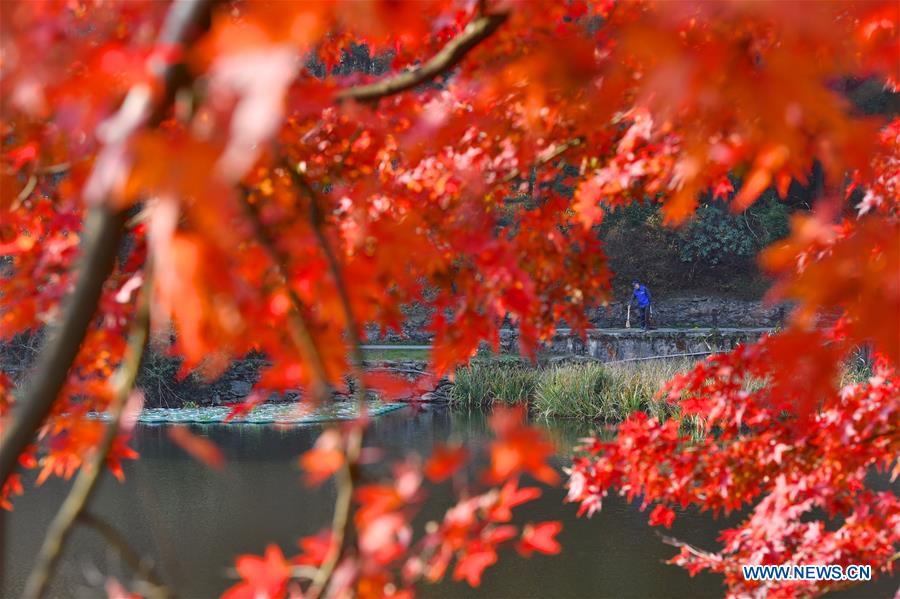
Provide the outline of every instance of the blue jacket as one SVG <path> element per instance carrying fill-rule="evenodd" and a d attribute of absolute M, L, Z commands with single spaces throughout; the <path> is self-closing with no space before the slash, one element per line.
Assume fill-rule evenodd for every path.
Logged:
<path fill-rule="evenodd" d="M 651 303 L 651 295 L 648 289 L 643 285 L 639 285 L 638 289 L 634 290 L 633 293 L 632 303 L 636 302 L 639 307 L 642 308 L 648 307 Z"/>

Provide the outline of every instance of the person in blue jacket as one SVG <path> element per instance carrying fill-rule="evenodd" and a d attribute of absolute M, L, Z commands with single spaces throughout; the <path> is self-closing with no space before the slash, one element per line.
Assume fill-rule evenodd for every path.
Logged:
<path fill-rule="evenodd" d="M 651 295 L 647 287 L 641 284 L 636 280 L 632 280 L 633 294 L 631 304 L 636 304 L 640 311 L 642 329 L 645 331 L 648 329 L 648 316 L 650 312 L 652 300 Z"/>

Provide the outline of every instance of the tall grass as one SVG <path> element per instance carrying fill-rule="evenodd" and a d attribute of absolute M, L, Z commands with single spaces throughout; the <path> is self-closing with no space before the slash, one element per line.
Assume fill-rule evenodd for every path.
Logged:
<path fill-rule="evenodd" d="M 474 364 L 456 371 L 454 383 L 450 395 L 452 403 L 469 407 L 490 405 L 497 402 L 509 405 L 527 402 L 534 392 L 540 371 L 518 363 L 490 363 Z"/>
<path fill-rule="evenodd" d="M 639 409 L 661 419 L 672 416 L 676 408 L 655 397 L 662 383 L 690 366 L 690 362 L 654 361 L 607 365 L 591 362 L 543 367 L 531 367 L 521 364 L 485 363 L 472 365 L 458 370 L 451 392 L 451 400 L 458 405 L 473 406 L 491 405 L 496 402 L 507 404 L 528 403 L 534 412 L 543 416 L 613 421 L 621 420 Z"/>
<path fill-rule="evenodd" d="M 613 416 L 613 407 L 610 401 L 611 397 L 605 391 L 611 387 L 611 378 L 608 371 L 598 363 L 587 363 L 551 367 L 541 371 L 533 400 L 533 407 L 536 412 L 546 417 L 561 416 L 592 419 L 607 419 Z"/>
<path fill-rule="evenodd" d="M 610 372 L 614 386 L 607 392 L 616 399 L 617 413 L 623 418 L 638 410 L 642 410 L 662 420 L 672 416 L 674 408 L 663 398 L 657 398 L 657 393 L 663 384 L 677 374 L 690 368 L 692 362 L 680 360 L 654 360 L 650 361 L 606 365 Z"/>
<path fill-rule="evenodd" d="M 534 409 L 541 415 L 609 420 L 622 420 L 632 413 L 641 410 L 662 420 L 672 415 L 673 409 L 665 400 L 655 398 L 662 384 L 687 367 L 689 362 L 655 361 L 603 365 L 595 363 L 566 365 L 543 371 L 534 400 Z"/>
<path fill-rule="evenodd" d="M 842 366 L 838 382 L 841 387 L 851 384 L 864 382 L 874 375 L 871 358 L 867 352 L 858 350 L 851 355 Z"/>

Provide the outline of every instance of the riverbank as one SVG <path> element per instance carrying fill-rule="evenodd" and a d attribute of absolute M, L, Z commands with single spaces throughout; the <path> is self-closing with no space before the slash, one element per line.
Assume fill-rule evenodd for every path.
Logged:
<path fill-rule="evenodd" d="M 432 403 L 449 402 L 456 406 L 483 407 L 496 403 L 526 405 L 533 414 L 546 417 L 574 418 L 589 421 L 619 422 L 638 409 L 658 418 L 672 417 L 675 408 L 656 394 L 663 383 L 714 351 L 726 351 L 738 343 L 750 342 L 766 331 L 759 329 L 700 329 L 658 330 L 644 333 L 630 329 L 595 329 L 588 332 L 584 343 L 564 329 L 538 356 L 537 363 L 532 364 L 516 354 L 510 339 L 504 339 L 504 352 L 496 355 L 485 349 L 479 352 L 469 366 L 458 368 L 453 376 L 436 380 L 430 389 L 411 394 L 404 400 Z M 234 405 L 247 399 L 263 369 L 270 364 L 264 355 L 250 354 L 235 362 L 216 380 L 207 381 L 194 374 L 179 378 L 180 359 L 150 351 L 137 381 L 148 408 L 195 408 Z M 430 348 L 426 345 L 383 344 L 366 347 L 364 367 L 368 370 L 386 371 L 413 380 L 427 373 Z M 0 351 L 0 364 L 20 382 L 24 379 L 35 343 L 20 344 L 6 346 L 19 351 Z M 271 393 L 266 399 L 267 403 L 295 402 L 302 398 L 300 392 Z M 846 368 L 844 380 L 863 380 L 868 371 L 864 364 Z M 333 394 L 337 401 L 351 398 L 353 382 L 348 380 L 348 389 Z M 670 356 L 665 359 L 648 359 L 656 356 Z"/>

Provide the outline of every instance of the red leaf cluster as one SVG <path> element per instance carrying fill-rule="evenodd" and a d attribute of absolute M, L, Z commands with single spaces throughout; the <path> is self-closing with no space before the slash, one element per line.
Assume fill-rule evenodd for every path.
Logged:
<path fill-rule="evenodd" d="M 593 512 L 609 488 L 665 506 L 652 512 L 654 523 L 669 525 L 676 504 L 728 511 L 757 501 L 748 524 L 727 538 L 722 555 L 706 562 L 685 553 L 685 565 L 724 571 L 737 595 L 745 590 L 729 569 L 741 559 L 850 555 L 882 567 L 896 517 L 896 497 L 864 490 L 863 473 L 896 457 L 896 436 L 883 424 L 897 417 L 895 368 L 900 357 L 900 228 L 900 124 L 856 110 L 841 90 L 859 82 L 897 86 L 900 31 L 895 2 L 476 2 L 220 2 L 200 42 L 186 47 L 153 44 L 169 4 L 149 1 L 0 2 L 0 48 L 3 82 L 0 128 L 0 340 L 36 333 L 59 317 L 61 301 L 70 293 L 85 213 L 99 205 L 132 211 L 124 244 L 68 378 L 23 465 L 42 468 L 40 476 L 71 476 L 100 439 L 94 413 L 106 410 L 111 396 L 108 379 L 122 362 L 148 255 L 154 262 L 153 323 L 160 350 L 183 358 L 183 371 L 215 378 L 233 358 L 259 351 L 270 360 L 251 399 L 238 413 L 269 391 L 296 391 L 317 398 L 343 385 L 352 343 L 368 325 L 400 331 L 404 305 L 417 301 L 433 311 L 431 370 L 437 377 L 468 361 L 483 343 L 499 347 L 501 326 L 517 327 L 523 355 L 532 355 L 563 320 L 577 332 L 588 326 L 584 308 L 608 300 L 611 276 L 595 228 L 607 210 L 638 201 L 660 202 L 668 223 L 689 219 L 702 193 L 712 193 L 741 211 L 771 186 L 783 195 L 792 179 L 805 183 L 814 163 L 823 166 L 827 193 L 811 216 L 794 220 L 792 236 L 763 253 L 762 264 L 778 279 L 772 295 L 797 302 L 790 331 L 709 361 L 667 387 L 672 400 L 708 434 L 703 444 L 689 443 L 680 424 L 635 416 L 622 426 L 617 441 L 590 443 L 570 474 L 571 497 Z M 455 577 L 477 582 L 511 532 L 499 518 L 524 491 L 505 485 L 524 474 L 553 483 L 549 443 L 508 415 L 497 415 L 487 478 L 502 490 L 462 501 L 432 535 L 416 577 L 442 574 L 456 556 Z M 392 483 L 372 495 L 365 559 L 374 564 L 397 561 L 409 542 L 404 507 L 419 496 Z M 190 76 L 156 127 L 126 135 L 128 122 L 144 122 L 126 98 L 162 96 L 149 71 L 182 60 Z M 839 363 L 856 346 L 871 347 L 883 360 L 870 382 L 837 390 Z M 339 61 L 359 43 L 394 57 L 388 75 L 348 72 Z M 273 553 L 260 563 L 247 561 L 245 593 L 276 591 L 283 557 Z M 318 446 L 301 461 L 313 481 L 323 481 L 341 467 L 342 441 Z M 425 474 L 436 481 L 453 475 L 465 456 L 447 448 L 429 463 Z M 552 525 L 537 525 L 520 544 L 523 551 L 554 550 Z M 359 594 L 374 595 L 393 580 L 377 567 L 356 577 Z M 845 517 L 839 535 L 799 516 L 823 507 Z M 366 381 L 389 397 L 404 393 L 402 380 L 371 374 Z M 216 462 L 215 451 L 191 436 L 175 433 L 185 447 Z M 107 460 L 114 473 L 132 453 L 121 438 Z M 8 417 L 10 381 L 0 379 L 0 419 Z M 12 477 L 0 489 L 3 507 L 22 485 Z M 851 181 L 845 201 L 836 187 L 846 176 Z M 812 588 L 779 587 L 772 592 L 814 592 Z M 472 38 L 485 23 L 493 23 L 490 35 Z"/>
<path fill-rule="evenodd" d="M 613 441 L 594 440 L 583 446 L 570 471 L 568 500 L 580 503 L 580 511 L 592 514 L 601 508 L 603 497 L 613 489 L 631 499 L 640 498 L 643 506 L 657 503 L 650 515 L 650 524 L 669 527 L 676 516 L 672 508 L 695 507 L 715 513 L 748 509 L 748 515 L 737 528 L 722 531 L 722 549 L 713 553 L 684 549 L 673 561 L 694 572 L 705 569 L 724 574 L 732 596 L 756 592 L 762 583 L 743 580 L 740 565 L 755 563 L 871 564 L 874 570 L 890 571 L 895 546 L 898 541 L 898 501 L 894 493 L 869 491 L 866 481 L 871 472 L 891 468 L 900 447 L 900 379 L 883 360 L 867 382 L 836 387 L 818 386 L 815 398 L 806 398 L 809 387 L 795 381 L 833 380 L 835 360 L 809 364 L 801 375 L 796 369 L 808 355 L 830 342 L 819 334 L 788 332 L 727 354 L 714 356 L 669 383 L 663 392 L 680 407 L 681 417 L 663 423 L 639 413 L 626 420 Z M 818 587 L 812 582 L 772 582 L 765 588 L 769 594 L 791 596 L 813 592 Z M 703 437 L 696 442 L 689 428 Z M 761 384 L 761 376 L 771 377 L 768 384 Z"/>
<path fill-rule="evenodd" d="M 351 593 L 367 597 L 399 596 L 411 597 L 416 582 L 434 582 L 444 579 L 452 565 L 452 578 L 478 587 L 485 570 L 497 561 L 499 548 L 515 541 L 518 552 L 527 558 L 534 553 L 551 555 L 561 552 L 556 537 L 563 528 L 559 522 L 542 522 L 518 527 L 512 523 L 514 508 L 541 496 L 540 487 L 519 487 L 519 469 L 510 470 L 503 478 L 494 480 L 500 485 L 475 492 L 462 471 L 469 460 L 468 451 L 457 445 L 438 446 L 424 465 L 412 458 L 395 464 L 391 476 L 382 482 L 369 483 L 355 489 L 354 501 L 357 506 L 353 518 L 356 533 L 354 546 L 342 551 L 329 591 L 339 596 Z M 271 597 L 286 597 L 289 590 L 287 583 L 292 576 L 282 568 L 286 564 L 320 567 L 335 549 L 336 538 L 328 530 L 300 540 L 301 553 L 290 560 L 270 547 L 265 558 L 242 556 L 238 558 L 238 568 L 243 580 L 225 595 L 260 592 L 262 588 L 273 590 Z M 447 510 L 441 522 L 428 522 L 417 540 L 412 521 L 426 499 L 425 476 L 436 482 L 452 477 L 460 496 L 458 502 Z M 493 417 L 498 440 L 528 438 L 542 448 L 548 445 L 541 430 L 526 425 L 519 410 L 498 410 Z M 322 434 L 314 449 L 304 455 L 302 461 L 313 473 L 330 474 L 332 469 L 322 452 L 336 444 L 342 448 L 339 431 L 331 430 Z M 550 467 L 529 456 L 527 463 L 546 478 Z M 490 467 L 482 473 L 481 479 L 497 476 L 494 468 Z M 521 446 L 509 451 L 525 451 Z"/>

